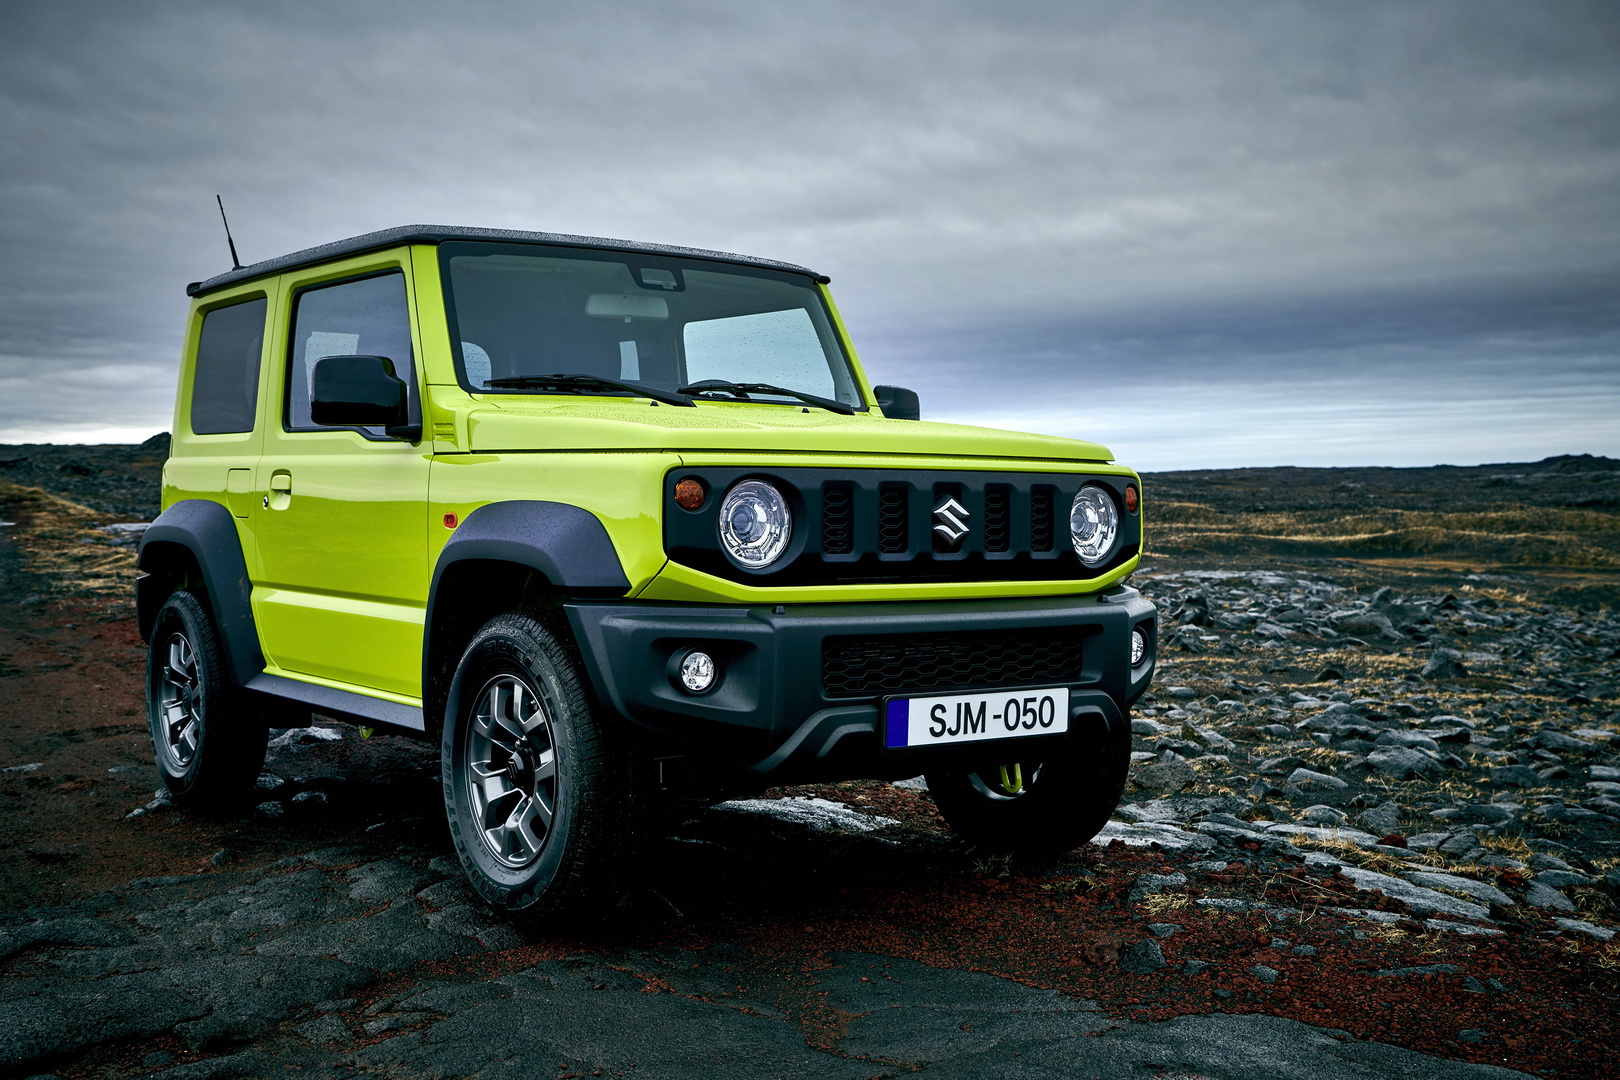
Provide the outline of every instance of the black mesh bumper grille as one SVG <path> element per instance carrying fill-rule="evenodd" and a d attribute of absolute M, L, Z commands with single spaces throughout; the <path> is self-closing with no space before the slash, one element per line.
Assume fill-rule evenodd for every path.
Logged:
<path fill-rule="evenodd" d="M 1081 677 L 1084 630 L 1047 628 L 1038 630 L 826 638 L 822 647 L 822 680 L 828 697 L 869 697 L 878 695 L 1072 683 Z"/>

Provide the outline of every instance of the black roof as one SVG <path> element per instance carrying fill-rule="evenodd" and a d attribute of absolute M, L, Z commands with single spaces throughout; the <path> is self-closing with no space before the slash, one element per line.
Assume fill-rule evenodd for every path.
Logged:
<path fill-rule="evenodd" d="M 513 230 L 485 229 L 458 226 L 406 225 L 369 233 L 295 252 L 229 271 L 203 281 L 187 284 L 186 293 L 194 297 L 233 284 L 280 271 L 323 263 L 366 252 L 406 244 L 435 244 L 449 240 L 532 243 L 700 258 L 806 274 L 824 283 L 830 279 L 798 265 L 717 251 L 585 236 Z"/>

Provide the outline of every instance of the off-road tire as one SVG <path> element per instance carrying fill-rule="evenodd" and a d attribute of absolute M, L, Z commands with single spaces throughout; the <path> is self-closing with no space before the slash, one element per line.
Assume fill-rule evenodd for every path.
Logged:
<path fill-rule="evenodd" d="M 575 652 L 563 626 L 526 613 L 507 613 L 492 619 L 471 639 L 457 667 L 448 695 L 441 744 L 443 793 L 452 840 L 472 885 L 493 906 L 531 916 L 557 913 L 578 917 L 613 899 L 628 870 L 637 819 L 636 785 L 619 734 L 596 714 Z"/>
<path fill-rule="evenodd" d="M 206 605 L 193 593 L 183 590 L 173 593 L 158 611 L 149 640 L 147 664 L 147 706 L 149 733 L 158 770 L 174 804 L 207 813 L 225 813 L 247 804 L 264 763 L 268 733 L 268 712 L 226 679 L 219 639 Z"/>
<path fill-rule="evenodd" d="M 1025 858 L 1050 858 L 1069 852 L 1094 837 L 1108 820 L 1123 793 L 1130 762 L 1130 738 L 1128 721 L 1105 726 L 1097 716 L 1095 737 L 1072 739 L 1067 745 L 1034 760 L 1019 760 L 1015 752 L 989 758 L 977 768 L 925 773 L 925 779 L 936 806 L 953 830 L 983 852 Z M 1022 781 L 1021 790 L 1008 791 L 1001 768 L 1008 767 L 1008 778 Z"/>

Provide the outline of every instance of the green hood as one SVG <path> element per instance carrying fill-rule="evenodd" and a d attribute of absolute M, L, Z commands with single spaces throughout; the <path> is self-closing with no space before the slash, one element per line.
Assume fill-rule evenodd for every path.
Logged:
<path fill-rule="evenodd" d="M 611 451 L 855 453 L 1033 460 L 1107 462 L 1114 458 L 1108 448 L 1084 441 L 957 424 L 883 419 L 866 413 L 847 416 L 820 409 L 755 404 L 703 403 L 694 408 L 648 404 L 645 400 L 549 398 L 543 404 L 501 405 L 487 404 L 468 415 L 470 449 L 475 452 L 527 450 Z"/>

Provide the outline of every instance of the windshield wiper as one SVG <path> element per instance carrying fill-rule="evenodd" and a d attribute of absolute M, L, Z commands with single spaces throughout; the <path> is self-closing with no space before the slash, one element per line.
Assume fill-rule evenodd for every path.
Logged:
<path fill-rule="evenodd" d="M 676 406 L 695 407 L 694 402 L 682 392 L 672 392 L 638 382 L 610 379 L 585 373 L 555 373 L 544 375 L 526 375 L 495 378 L 484 380 L 486 386 L 496 389 L 538 389 L 553 388 L 576 391 L 589 390 L 620 390 Z"/>
<path fill-rule="evenodd" d="M 709 379 L 680 388 L 678 392 L 682 394 L 696 394 L 714 392 L 728 393 L 741 400 L 751 400 L 750 394 L 759 393 L 790 397 L 843 415 L 853 415 L 854 409 L 842 402 L 772 384 L 755 382 L 737 383 L 719 379 Z"/>

